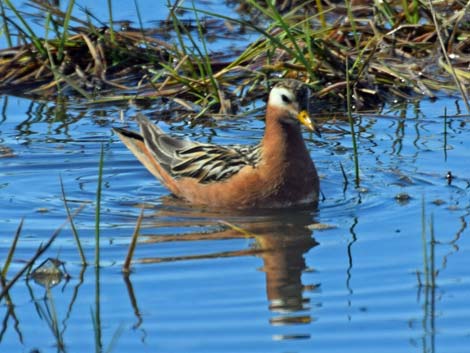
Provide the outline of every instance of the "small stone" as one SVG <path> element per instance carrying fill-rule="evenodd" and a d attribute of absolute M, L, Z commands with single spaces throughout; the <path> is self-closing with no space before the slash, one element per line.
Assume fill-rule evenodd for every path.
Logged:
<path fill-rule="evenodd" d="M 63 278 L 68 278 L 69 276 L 65 270 L 64 263 L 58 259 L 48 258 L 42 263 L 34 269 L 31 275 L 35 282 L 47 288 L 51 288 L 55 286 L 60 283 Z"/>
<path fill-rule="evenodd" d="M 406 203 L 410 201 L 411 200 L 411 196 L 409 194 L 405 193 L 400 193 L 395 196 L 396 201 L 400 202 L 401 203 Z"/>
<path fill-rule="evenodd" d="M 454 177 L 453 176 L 451 172 L 452 171 L 448 171 L 446 175 L 446 177 L 448 185 L 451 185 L 452 182 Z"/>
<path fill-rule="evenodd" d="M 441 205 L 445 204 L 445 201 L 441 199 L 437 199 L 431 202 L 433 203 L 433 204 L 437 206 L 441 206 Z"/>

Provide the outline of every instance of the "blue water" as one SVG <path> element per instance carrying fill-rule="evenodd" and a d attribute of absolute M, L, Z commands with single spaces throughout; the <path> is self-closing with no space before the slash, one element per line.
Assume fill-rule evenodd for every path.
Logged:
<path fill-rule="evenodd" d="M 324 199 L 317 210 L 296 210 L 245 214 L 212 212 L 186 207 L 171 199 L 165 189 L 146 171 L 111 131 L 111 126 L 136 126 L 131 118 L 137 111 L 135 107 L 81 105 L 72 102 L 59 119 L 55 103 L 33 102 L 19 97 L 0 97 L 0 151 L 9 151 L 9 156 L 0 159 L 0 264 L 4 261 L 21 218 L 26 219 L 7 279 L 11 278 L 66 219 L 59 181 L 63 180 L 68 203 L 73 210 L 86 203 L 86 207 L 74 220 L 89 263 L 94 263 L 95 201 L 100 150 L 104 147 L 104 161 L 101 228 L 101 264 L 98 277 L 94 266 L 82 267 L 70 227 L 66 226 L 45 256 L 62 259 L 71 278 L 49 290 L 24 276 L 11 290 L 12 312 L 4 300 L 0 304 L 0 347 L 2 352 L 86 352 L 97 350 L 119 352 L 433 352 L 465 352 L 470 343 L 470 311 L 467 304 L 470 293 L 469 189 L 470 185 L 468 117 L 459 98 L 442 96 L 436 101 L 423 100 L 418 103 L 385 108 L 373 114 L 356 117 L 361 183 L 357 189 L 354 185 L 354 168 L 349 123 L 331 118 L 324 123 L 321 139 L 304 134 L 320 175 Z M 159 125 L 169 133 L 215 143 L 256 143 L 263 135 L 263 123 L 251 115 L 243 118 L 219 121 L 215 129 L 181 123 Z M 121 269 L 141 208 L 146 208 L 130 277 L 123 276 Z M 128 8 L 115 16 L 128 19 L 133 10 Z M 449 186 L 445 177 L 449 170 L 455 177 Z M 126 109 L 125 122 L 119 121 L 120 109 Z M 407 202 L 395 199 L 398 194 L 408 194 Z M 147 114 L 160 108 L 156 104 L 142 112 Z M 50 322 L 55 315 L 58 329 Z"/>

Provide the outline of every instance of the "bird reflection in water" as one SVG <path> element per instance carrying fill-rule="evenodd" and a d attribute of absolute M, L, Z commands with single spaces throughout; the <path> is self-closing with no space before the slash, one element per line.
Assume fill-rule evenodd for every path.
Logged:
<path fill-rule="evenodd" d="M 209 232 L 191 233 L 166 235 L 146 233 L 139 241 L 141 247 L 145 243 L 158 243 L 192 241 L 204 240 L 253 239 L 252 245 L 245 249 L 193 255 L 184 255 L 168 257 L 136 258 L 134 263 L 155 263 L 216 258 L 224 257 L 257 256 L 263 259 L 262 271 L 265 272 L 267 298 L 269 302 L 269 309 L 276 315 L 269 320 L 272 325 L 309 324 L 312 320 L 309 309 L 309 299 L 304 295 L 305 291 L 314 291 L 319 285 L 303 285 L 302 280 L 302 275 L 307 269 L 304 254 L 317 245 L 308 226 L 313 223 L 314 213 L 310 210 L 252 211 L 248 214 L 244 212 L 232 211 L 228 214 L 190 209 L 185 209 L 172 205 L 172 201 L 166 200 L 166 206 L 153 211 L 146 208 L 144 228 L 200 228 L 202 224 L 213 231 Z M 288 334 L 274 337 L 278 339 L 310 338 L 309 336 Z M 140 311 L 134 307 L 136 313 Z"/>

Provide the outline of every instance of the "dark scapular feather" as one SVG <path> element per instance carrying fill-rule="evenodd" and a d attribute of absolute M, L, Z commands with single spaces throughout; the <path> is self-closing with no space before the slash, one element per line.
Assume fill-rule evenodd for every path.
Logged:
<path fill-rule="evenodd" d="M 146 145 L 160 165 L 169 173 L 176 178 L 185 177 L 189 177 L 197 179 L 201 183 L 208 183 L 225 180 L 229 178 L 240 171 L 243 167 L 248 166 L 256 167 L 261 159 L 261 149 L 260 145 L 247 146 L 236 145 L 228 146 L 220 146 L 194 142 L 173 138 L 165 134 L 162 130 L 152 123 L 144 116 L 140 114 L 136 118 L 140 125 L 142 137 Z"/>

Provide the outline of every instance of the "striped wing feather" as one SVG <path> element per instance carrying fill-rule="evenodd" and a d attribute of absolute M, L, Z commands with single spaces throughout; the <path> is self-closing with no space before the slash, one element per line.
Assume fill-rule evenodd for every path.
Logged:
<path fill-rule="evenodd" d="M 244 166 L 251 166 L 256 167 L 261 159 L 261 150 L 260 145 L 241 145 L 221 146 L 194 142 L 176 139 L 167 135 L 143 115 L 139 114 L 136 118 L 140 125 L 142 137 L 148 149 L 163 168 L 176 178 L 183 177 L 191 177 L 196 179 L 201 183 L 208 183 L 227 179 L 241 170 Z"/>
<path fill-rule="evenodd" d="M 194 143 L 190 147 L 181 149 L 176 151 L 176 155 L 171 167 L 172 174 L 177 177 L 192 177 L 197 179 L 202 183 L 208 183 L 227 179 L 238 172 L 239 170 L 248 165 L 256 167 L 260 159 L 260 146 L 243 146 L 235 145 L 222 147 L 210 144 L 204 144 Z"/>

